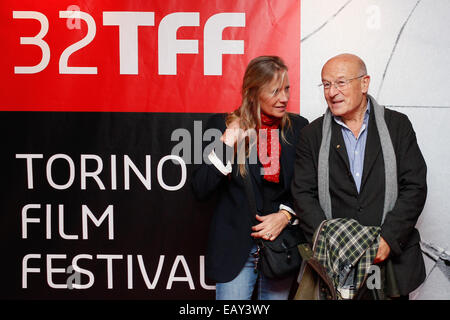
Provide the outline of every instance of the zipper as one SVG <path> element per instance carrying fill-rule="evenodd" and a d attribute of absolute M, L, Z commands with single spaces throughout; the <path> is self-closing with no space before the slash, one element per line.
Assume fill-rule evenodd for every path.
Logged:
<path fill-rule="evenodd" d="M 255 258 L 254 263 L 254 269 L 253 271 L 255 274 L 258 273 L 259 264 L 260 256 L 260 247 L 261 246 L 257 245 L 257 250 L 254 254 L 253 252 L 253 257 Z"/>

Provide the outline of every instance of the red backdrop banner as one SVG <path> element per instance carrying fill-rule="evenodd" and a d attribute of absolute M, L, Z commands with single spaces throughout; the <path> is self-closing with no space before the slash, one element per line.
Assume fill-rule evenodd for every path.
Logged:
<path fill-rule="evenodd" d="M 2 0 L 0 4 L 0 38 L 2 42 L 0 65 L 0 136 L 7 138 L 2 153 L 3 176 L 0 180 L 0 192 L 5 200 L 0 203 L 0 274 L 5 275 L 0 290 L 0 299 L 214 299 L 214 282 L 207 278 L 205 256 L 208 243 L 208 231 L 216 199 L 212 196 L 207 202 L 197 201 L 191 189 L 190 179 L 196 165 L 203 161 L 202 143 L 212 140 L 206 132 L 208 119 L 212 113 L 232 111 L 239 105 L 242 76 L 249 61 L 259 55 L 278 55 L 284 59 L 289 68 L 291 91 L 289 111 L 299 113 L 300 35 L 300 0 L 113 0 L 72 0 L 68 1 Z"/>
<path fill-rule="evenodd" d="M 196 0 L 176 1 L 161 0 L 147 1 L 80 1 L 8 1 L 0 3 L 0 32 L 3 44 L 0 65 L 2 84 L 2 100 L 0 111 L 97 111 L 130 112 L 224 112 L 234 110 L 240 104 L 240 85 L 246 65 L 253 58 L 260 55 L 280 55 L 288 65 L 292 91 L 289 111 L 299 112 L 300 38 L 300 1 L 251 0 L 239 1 L 200 1 Z"/>

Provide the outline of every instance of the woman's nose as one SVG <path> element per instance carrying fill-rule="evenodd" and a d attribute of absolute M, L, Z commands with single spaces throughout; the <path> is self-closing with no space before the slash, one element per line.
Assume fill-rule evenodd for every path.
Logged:
<path fill-rule="evenodd" d="M 287 91 L 283 90 L 284 91 L 281 91 L 279 98 L 280 102 L 287 102 L 289 99 L 289 93 Z"/>

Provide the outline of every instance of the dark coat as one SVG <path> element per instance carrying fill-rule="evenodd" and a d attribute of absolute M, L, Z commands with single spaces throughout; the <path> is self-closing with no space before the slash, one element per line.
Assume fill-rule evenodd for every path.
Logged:
<path fill-rule="evenodd" d="M 381 235 L 391 248 L 390 254 L 401 295 L 406 295 L 418 287 L 425 279 L 424 263 L 419 244 L 420 236 L 415 225 L 424 206 L 427 192 L 426 177 L 426 164 L 417 143 L 415 133 L 407 116 L 394 110 L 385 109 L 385 119 L 396 155 L 398 186 L 398 198 L 392 211 L 388 212 L 381 229 Z M 385 183 L 384 164 L 380 141 L 373 112 L 370 113 L 361 187 L 359 195 L 350 169 L 348 157 L 340 126 L 332 119 L 332 132 L 329 159 L 330 190 L 333 218 L 347 217 L 355 219 L 364 226 L 380 226 L 383 212 Z M 292 190 L 295 201 L 294 207 L 306 236 L 310 239 L 315 230 L 325 218 L 318 199 L 318 159 L 322 136 L 323 115 L 303 129 L 296 150 L 297 155 Z"/>
<path fill-rule="evenodd" d="M 213 164 L 202 163 L 194 172 L 192 183 L 193 189 L 198 199 L 204 199 L 217 192 L 218 200 L 211 223 L 206 258 L 206 273 L 207 277 L 218 282 L 227 282 L 235 278 L 241 270 L 247 260 L 250 250 L 254 243 L 253 239 L 250 235 L 252 231 L 249 219 L 249 207 L 242 177 L 238 173 L 238 167 L 235 162 L 232 166 L 232 173 L 226 177 Z M 298 141 L 300 129 L 309 123 L 305 118 L 290 113 L 291 127 L 285 131 L 286 143 L 280 138 L 281 147 L 280 164 L 281 169 L 280 178 L 282 189 L 273 202 L 273 212 L 278 212 L 280 203 L 293 208 L 293 202 L 290 187 L 294 171 L 295 153 L 295 147 Z M 258 211 L 262 208 L 263 202 L 261 189 L 262 177 L 260 173 L 261 165 L 258 160 L 258 164 L 249 164 L 249 170 L 252 178 Z M 225 119 L 226 115 L 220 114 L 211 117 L 206 128 L 218 128 L 222 133 L 226 130 Z M 222 143 L 223 148 L 230 148 Z"/>

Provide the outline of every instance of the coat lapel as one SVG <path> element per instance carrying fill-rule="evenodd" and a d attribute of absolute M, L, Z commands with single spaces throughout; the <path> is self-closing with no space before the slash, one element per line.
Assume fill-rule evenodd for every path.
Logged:
<path fill-rule="evenodd" d="M 286 140 L 292 143 L 286 143 L 281 137 L 281 132 L 280 135 L 281 151 L 280 160 L 280 164 L 281 168 L 280 177 L 282 181 L 284 189 L 289 189 L 291 185 L 287 182 L 292 180 L 289 178 L 293 176 L 293 171 L 294 165 L 292 162 L 295 157 L 295 146 L 292 142 L 295 139 L 292 139 L 292 130 L 286 130 Z"/>
<path fill-rule="evenodd" d="M 345 142 L 343 138 L 341 129 L 340 125 L 335 122 L 333 118 L 332 121 L 332 131 L 330 144 L 330 154 L 334 151 L 338 154 L 341 159 L 345 164 L 348 172 L 350 171 L 350 167 L 349 162 L 347 151 L 345 146 Z"/>
<path fill-rule="evenodd" d="M 250 164 L 249 167 L 249 172 L 253 186 L 253 190 L 255 194 L 255 198 L 257 209 L 260 213 L 262 211 L 263 205 L 261 196 L 262 194 L 262 180 L 261 170 L 262 166 L 259 160 L 260 159 L 258 159 L 256 164 Z M 251 152 L 257 152 L 257 150 L 256 145 Z"/>
<path fill-rule="evenodd" d="M 361 191 L 367 179 L 370 172 L 371 171 L 381 149 L 381 145 L 377 128 L 375 118 L 374 112 L 371 110 L 369 119 L 368 132 L 365 149 L 364 161 L 363 170 L 363 174 L 361 182 Z"/>
<path fill-rule="evenodd" d="M 256 186 L 260 187 L 262 178 L 261 171 L 262 166 L 258 159 L 258 161 L 257 164 L 253 164 L 249 166 L 251 177 L 252 175 L 254 182 L 258 185 Z"/>

